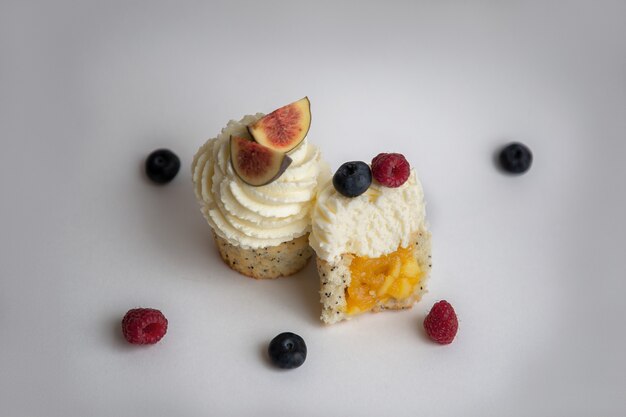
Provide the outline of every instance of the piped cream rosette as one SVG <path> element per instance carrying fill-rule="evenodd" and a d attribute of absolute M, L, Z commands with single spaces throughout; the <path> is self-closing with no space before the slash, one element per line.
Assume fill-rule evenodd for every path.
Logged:
<path fill-rule="evenodd" d="M 196 197 L 201 205 L 201 211 L 214 232 L 220 248 L 230 246 L 244 250 L 256 251 L 257 262 L 270 262 L 271 257 L 267 259 L 259 255 L 263 250 L 281 245 L 307 235 L 311 228 L 310 213 L 314 204 L 320 176 L 328 178 L 327 167 L 321 162 L 319 149 L 305 140 L 288 154 L 292 161 L 283 174 L 276 180 L 266 185 L 256 187 L 245 183 L 236 174 L 231 163 L 229 142 L 231 135 L 251 139 L 246 127 L 260 119 L 264 114 L 259 113 L 253 116 L 249 115 L 238 121 L 230 121 L 218 136 L 207 141 L 198 151 L 193 159 L 192 168 L 193 181 Z M 258 273 L 254 270 L 273 269 L 265 265 L 256 265 L 248 262 L 245 273 L 250 276 Z M 301 258 L 310 256 L 310 250 L 305 253 L 295 253 L 294 257 Z M 232 252 L 225 261 L 232 267 Z M 280 275 L 287 275 L 290 269 L 284 269 Z M 282 263 L 291 264 L 283 258 Z"/>

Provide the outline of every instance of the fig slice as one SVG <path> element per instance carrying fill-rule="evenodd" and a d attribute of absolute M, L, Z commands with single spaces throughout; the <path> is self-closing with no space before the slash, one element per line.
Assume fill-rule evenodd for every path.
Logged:
<path fill-rule="evenodd" d="M 280 177 L 291 163 L 293 161 L 286 154 L 269 148 L 250 140 L 240 137 L 230 136 L 230 153 L 231 163 L 235 172 L 241 180 L 250 185 L 255 186 L 260 186 L 268 184 L 274 181 Z"/>
<path fill-rule="evenodd" d="M 310 104 L 308 97 L 304 98 L 280 108 L 274 111 L 248 126 L 248 130 L 256 142 L 275 150 L 286 153 L 295 148 L 303 141 L 309 130 L 311 121 Z"/>

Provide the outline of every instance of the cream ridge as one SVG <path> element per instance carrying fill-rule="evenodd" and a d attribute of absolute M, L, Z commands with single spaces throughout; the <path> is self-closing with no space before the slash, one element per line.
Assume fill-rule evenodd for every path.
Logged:
<path fill-rule="evenodd" d="M 256 187 L 246 184 L 236 175 L 230 162 L 230 151 L 229 140 L 231 135 L 250 138 L 246 126 L 263 117 L 261 113 L 244 117 L 239 121 L 230 121 L 217 137 L 209 140 L 200 148 L 194 157 L 192 165 L 192 172 L 195 193 L 205 219 L 217 234 L 232 244 L 247 249 L 254 249 L 278 245 L 308 233 L 311 229 L 311 212 L 317 191 L 320 173 L 324 179 L 328 177 L 327 168 L 321 161 L 319 149 L 305 140 L 295 149 L 288 153 L 293 162 L 277 180 L 267 185 Z"/>
<path fill-rule="evenodd" d="M 411 242 L 411 233 L 426 227 L 425 222 L 425 210 L 422 187 L 413 168 L 408 180 L 399 188 L 388 188 L 374 182 L 364 194 L 354 198 L 345 197 L 338 193 L 330 181 L 323 186 L 318 195 L 316 206 L 312 213 L 312 230 L 308 241 L 318 257 L 328 262 L 337 262 L 342 254 L 346 253 L 373 258 L 388 254 L 396 250 L 400 246 L 407 247 Z"/>

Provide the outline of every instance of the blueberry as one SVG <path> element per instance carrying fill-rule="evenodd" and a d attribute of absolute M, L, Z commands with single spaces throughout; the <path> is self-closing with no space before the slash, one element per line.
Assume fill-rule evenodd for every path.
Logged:
<path fill-rule="evenodd" d="M 511 143 L 502 149 L 499 155 L 499 161 L 502 168 L 507 172 L 515 174 L 521 174 L 527 171 L 531 166 L 533 157 L 531 152 L 528 147 L 520 143 Z"/>
<path fill-rule="evenodd" d="M 180 168 L 180 161 L 176 154 L 166 149 L 160 149 L 153 152 L 147 157 L 145 165 L 146 173 L 149 179 L 158 184 L 164 184 L 170 182 L 177 174 Z"/>
<path fill-rule="evenodd" d="M 278 335 L 270 342 L 268 350 L 269 357 L 273 364 L 282 369 L 289 369 L 296 368 L 302 365 L 306 359 L 307 351 L 306 345 L 303 339 L 299 336 L 290 332 L 286 332 Z"/>
<path fill-rule="evenodd" d="M 372 181 L 372 174 L 369 165 L 364 162 L 358 161 L 354 161 L 350 162 L 347 162 L 340 166 L 333 177 L 333 184 L 336 190 L 341 194 L 347 197 L 355 197 L 364 193 L 369 187 Z"/>

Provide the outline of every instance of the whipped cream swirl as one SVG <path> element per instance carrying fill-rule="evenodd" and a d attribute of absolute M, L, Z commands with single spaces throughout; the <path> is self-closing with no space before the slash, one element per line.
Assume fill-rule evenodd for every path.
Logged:
<path fill-rule="evenodd" d="M 263 114 L 259 113 L 253 116 L 247 115 L 240 121 L 230 121 L 217 138 L 209 139 L 198 151 L 194 157 L 192 165 L 193 180 L 196 197 L 202 206 L 201 211 L 209 224 L 217 234 L 232 244 L 247 249 L 275 246 L 308 233 L 311 227 L 310 214 L 318 187 L 318 178 L 324 169 L 318 148 L 308 143 L 306 139 L 295 149 L 289 153 L 292 163 L 280 177 L 272 183 L 258 187 L 251 186 L 242 181 L 234 171 L 230 161 L 229 139 L 231 135 L 250 138 L 246 126 L 262 118 Z"/>
<path fill-rule="evenodd" d="M 317 202 L 312 214 L 312 231 L 309 238 L 310 244 L 320 258 L 329 262 L 336 262 L 345 253 L 374 258 L 391 253 L 400 246 L 407 247 L 410 243 L 411 235 L 421 229 L 425 229 L 425 206 L 423 200 L 423 189 L 413 169 L 409 178 L 403 185 L 397 188 L 388 188 L 374 182 L 364 194 L 354 198 L 345 197 L 338 193 L 331 182 L 323 186 L 317 197 Z"/>

